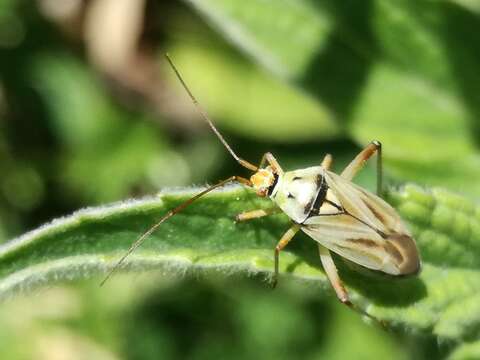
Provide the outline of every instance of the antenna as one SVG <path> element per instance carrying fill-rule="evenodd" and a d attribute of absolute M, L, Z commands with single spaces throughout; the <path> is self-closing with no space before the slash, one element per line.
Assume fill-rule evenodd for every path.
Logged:
<path fill-rule="evenodd" d="M 165 56 L 177 77 L 189 96 L 197 110 L 210 127 L 215 134 L 219 139 L 227 150 L 238 163 L 242 166 L 254 172 L 258 171 L 258 167 L 243 159 L 238 156 L 229 145 L 215 126 L 201 106 L 186 84 L 173 62 L 168 53 Z"/>
<path fill-rule="evenodd" d="M 252 185 L 249 180 L 239 176 L 232 176 L 212 186 L 211 186 L 177 206 L 177 207 L 169 211 L 163 216 L 152 226 L 138 238 L 108 272 L 104 279 L 101 281 L 100 286 L 103 286 L 108 279 L 117 271 L 124 262 L 128 256 L 132 253 L 153 233 L 154 233 L 161 224 L 173 216 L 187 207 L 195 201 L 213 190 L 222 186 L 230 182 L 236 181 L 245 185 L 250 186 Z"/>

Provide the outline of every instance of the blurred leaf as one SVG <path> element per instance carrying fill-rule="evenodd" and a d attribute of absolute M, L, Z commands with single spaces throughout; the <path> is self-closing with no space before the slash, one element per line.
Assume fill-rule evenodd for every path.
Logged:
<path fill-rule="evenodd" d="M 14 158 L 14 152 L 10 148 L 3 131 L 1 112 L 1 103 L 0 105 L 0 206 L 0 243 L 4 242 L 14 234 L 20 233 L 24 230 L 21 225 L 20 215 L 24 215 L 28 211 L 37 208 L 44 199 L 45 195 L 45 183 L 33 161 L 26 161 L 22 158 Z"/>
<path fill-rule="evenodd" d="M 136 327 L 131 329 L 125 337 L 134 339 L 133 343 L 141 344 L 148 336 L 156 351 L 149 356 L 145 355 L 144 347 L 137 345 L 139 353 L 145 358 L 158 359 L 163 352 L 163 344 L 158 344 L 158 339 L 165 338 L 164 333 L 169 333 L 168 337 L 177 347 L 175 358 L 204 359 L 218 358 L 227 352 L 230 359 L 317 359 L 327 358 L 332 360 L 350 358 L 355 354 L 357 359 L 371 359 L 388 354 L 388 358 L 395 359 L 405 358 L 400 345 L 389 338 L 389 334 L 376 327 L 368 326 L 353 312 L 336 302 L 327 302 L 298 284 L 285 283 L 273 292 L 250 279 L 244 279 L 236 277 L 234 281 L 227 279 L 220 281 L 184 281 L 176 286 L 149 294 L 146 301 L 134 312 L 135 316 L 129 321 L 134 324 L 147 323 L 149 331 L 136 332 Z M 349 339 L 349 334 L 355 334 L 348 347 L 344 346 L 345 336 Z"/>
<path fill-rule="evenodd" d="M 18 10 L 20 2 L 19 0 L 3 0 L 0 4 L 0 50 L 11 48 L 17 46 L 24 38 L 26 30 L 24 21 L 19 14 Z"/>
<path fill-rule="evenodd" d="M 380 139 L 384 145 L 385 163 L 388 170 L 397 180 L 414 179 L 419 183 L 446 186 L 461 192 L 480 195 L 480 183 L 465 180 L 480 178 L 480 157 L 471 137 L 469 127 L 466 121 L 466 111 L 458 100 L 425 83 L 421 83 L 416 79 L 407 75 L 398 73 L 389 66 L 376 66 L 370 75 L 369 82 L 360 97 L 361 101 L 355 110 L 355 118 L 350 127 L 356 139 L 363 143 L 367 143 L 373 139 Z"/>
<path fill-rule="evenodd" d="M 474 342 L 468 342 L 461 345 L 447 358 L 450 360 L 475 360 L 479 358 L 480 358 L 480 341 L 476 341 Z"/>
<path fill-rule="evenodd" d="M 480 4 L 478 1 L 474 0 L 449 0 L 452 2 L 462 6 L 469 10 L 478 14 L 480 14 Z"/>
<path fill-rule="evenodd" d="M 422 1 L 378 1 L 374 7 L 375 15 L 370 25 L 375 38 L 373 45 L 377 50 L 371 54 L 382 60 L 371 65 L 368 79 L 353 109 L 350 128 L 354 137 L 361 142 L 368 142 L 372 137 L 382 139 L 386 145 L 387 163 L 398 179 L 413 179 L 424 184 L 445 186 L 471 194 L 480 195 L 480 189 L 475 182 L 464 181 L 470 178 L 478 178 L 480 159 L 475 135 L 478 131 L 479 97 L 480 73 L 475 65 L 480 59 L 480 47 L 472 33 L 480 29 L 480 18 L 447 1 L 440 2 Z"/>
<path fill-rule="evenodd" d="M 126 359 L 185 359 L 203 359 L 222 358 L 229 353 L 229 359 L 290 359 L 321 358 L 324 347 L 328 348 L 329 359 L 343 359 L 355 353 L 366 359 L 376 358 L 388 352 L 390 359 L 404 359 L 406 354 L 402 347 L 382 329 L 366 325 L 356 314 L 340 304 L 325 301 L 314 293 L 309 293 L 299 284 L 285 283 L 273 292 L 254 279 L 236 277 L 234 281 L 222 278 L 194 279 L 187 277 L 183 279 L 164 277 L 156 271 L 144 276 L 134 274 L 113 278 L 107 289 L 98 287 L 97 281 L 79 281 L 67 286 L 52 286 L 32 295 L 21 296 L 2 303 L 0 310 L 0 357 L 10 360 L 22 359 L 52 358 L 58 351 L 73 360 L 80 359 L 74 352 L 88 353 L 95 348 L 103 351 L 89 356 L 96 359 L 112 359 L 113 354 Z M 356 334 L 348 347 L 342 345 L 346 334 Z M 20 336 L 28 340 L 31 346 L 25 347 L 23 342 L 16 341 Z M 74 347 L 70 339 L 79 340 L 80 344 Z M 57 337 L 60 332 L 68 337 Z"/>
<path fill-rule="evenodd" d="M 115 138 L 124 132 L 128 115 L 125 111 L 120 109 L 107 94 L 103 89 L 101 82 L 94 76 L 86 66 L 74 57 L 63 54 L 51 55 L 36 56 L 32 65 L 32 77 L 34 85 L 42 97 L 50 114 L 49 120 L 53 131 L 59 141 L 70 149 L 84 149 L 97 146 L 106 146 L 115 141 Z"/>
<path fill-rule="evenodd" d="M 230 0 L 189 0 L 188 2 L 211 22 L 223 35 L 277 75 L 311 92 L 332 117 L 344 122 L 355 139 L 361 143 L 366 143 L 375 138 L 385 142 L 385 166 L 400 179 L 413 179 L 424 184 L 446 186 L 479 196 L 480 186 L 464 178 L 480 178 L 480 159 L 474 134 L 480 129 L 475 119 L 480 115 L 480 72 L 477 65 L 480 60 L 480 46 L 475 35 L 480 29 L 480 17 L 452 1 L 368 1 L 358 2 L 283 1 L 269 2 L 250 0 L 241 3 Z"/>
<path fill-rule="evenodd" d="M 204 46 L 204 42 L 178 42 L 169 48 L 176 64 L 194 93 L 207 110 L 210 116 L 225 127 L 250 138 L 266 141 L 289 143 L 315 139 L 316 140 L 329 139 L 338 135 L 340 131 L 330 112 L 308 95 L 299 92 L 270 75 L 260 70 L 225 47 Z M 178 96 L 186 98 L 184 91 L 170 69 L 166 69 L 170 83 L 177 89 Z"/>
<path fill-rule="evenodd" d="M 324 345 L 320 349 L 314 358 L 334 360 L 351 359 L 365 360 L 374 359 L 384 359 L 388 358 L 403 359 L 407 359 L 407 352 L 403 351 L 401 347 L 397 348 L 391 338 L 387 338 L 385 333 L 374 327 L 366 327 L 358 316 L 343 305 L 336 303 L 332 310 L 334 315 L 332 321 L 328 323 L 328 328 Z"/>
<path fill-rule="evenodd" d="M 162 137 L 159 129 L 150 122 L 144 114 L 130 112 L 116 104 L 109 96 L 100 81 L 91 74 L 86 66 L 72 57 L 64 55 L 50 56 L 37 57 L 32 70 L 36 87 L 39 91 L 50 113 L 51 126 L 58 140 L 65 150 L 60 156 L 63 180 L 66 184 L 66 191 L 77 195 L 82 194 L 88 202 L 101 202 L 115 200 L 127 196 L 138 186 L 137 190 L 151 178 L 155 178 L 156 184 L 162 186 L 175 184 L 180 185 L 190 181 L 189 172 L 184 159 L 169 147 L 166 139 Z M 177 169 L 174 178 L 164 171 L 166 164 Z"/>
<path fill-rule="evenodd" d="M 319 11 L 319 5 L 310 1 L 296 1 L 280 0 L 272 2 L 268 2 L 257 0 L 247 0 L 240 3 L 234 0 L 186 0 L 196 9 L 207 17 L 231 41 L 240 46 L 255 57 L 260 63 L 282 77 L 293 78 L 303 74 L 318 52 L 329 40 L 329 32 L 333 25 L 333 19 L 327 12 Z"/>
<path fill-rule="evenodd" d="M 478 335 L 480 320 L 477 303 L 480 303 L 479 259 L 476 255 L 480 250 L 480 233 L 479 208 L 466 199 L 436 188 L 429 193 L 414 186 L 407 186 L 399 191 L 392 191 L 389 197 L 410 225 L 417 240 L 423 260 L 423 270 L 420 276 L 408 278 L 372 277 L 357 271 L 350 271 L 342 261 L 337 261 L 342 275 L 352 295 L 353 301 L 370 314 L 394 326 L 432 333 L 446 339 L 455 340 Z M 0 247 L 0 293 L 2 297 L 62 279 L 71 279 L 104 273 L 136 238 L 162 214 L 190 196 L 194 191 L 164 193 L 159 199 L 147 199 L 82 210 L 69 217 L 57 220 Z M 287 226 L 285 215 L 234 225 L 233 216 L 244 210 L 268 206 L 269 202 L 258 198 L 244 188 L 231 186 L 207 196 L 168 221 L 129 258 L 128 268 L 140 270 L 160 266 L 166 273 L 175 274 L 187 272 L 258 273 L 271 273 L 273 267 L 272 248 Z M 303 236 L 283 253 L 281 259 L 281 272 L 311 285 L 321 285 L 326 293 L 333 294 L 320 267 L 314 242 Z"/>

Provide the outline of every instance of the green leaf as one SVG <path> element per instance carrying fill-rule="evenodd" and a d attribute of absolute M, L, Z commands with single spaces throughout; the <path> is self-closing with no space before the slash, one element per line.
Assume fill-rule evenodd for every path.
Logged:
<path fill-rule="evenodd" d="M 366 144 L 374 138 L 384 142 L 386 168 L 400 180 L 412 180 L 430 186 L 446 186 L 469 194 L 480 195 L 480 187 L 473 181 L 466 182 L 464 178 L 480 178 L 478 145 L 473 135 L 479 130 L 475 120 L 480 114 L 480 73 L 477 65 L 480 58 L 480 47 L 475 35 L 480 29 L 480 19 L 472 10 L 471 2 L 462 1 L 463 7 L 452 1 L 386 1 L 374 0 L 363 2 L 348 1 L 344 2 L 331 1 L 315 2 L 304 0 L 267 2 L 259 0 L 236 1 L 228 0 L 189 0 L 188 2 L 230 41 L 278 76 L 311 93 L 330 116 L 342 122 L 357 142 Z"/>
<path fill-rule="evenodd" d="M 385 321 L 389 326 L 397 326 L 416 331 L 430 332 L 444 339 L 456 340 L 478 336 L 480 321 L 478 305 L 480 301 L 480 259 L 477 255 L 480 250 L 480 209 L 468 200 L 440 189 L 427 191 L 411 184 L 400 190 L 390 192 L 389 198 L 409 225 L 417 241 L 423 261 L 423 271 L 419 277 L 401 278 L 374 276 L 368 271 L 352 271 L 350 263 L 343 262 L 338 256 L 336 262 L 354 302 L 370 314 Z M 14 240 L 0 248 L 0 297 L 6 296 L 60 280 L 68 280 L 102 274 L 118 260 L 131 243 L 163 214 L 199 190 L 191 190 L 165 192 L 155 198 L 124 202 L 107 206 L 82 210 L 68 217 L 62 218 Z M 270 201 L 258 198 L 250 191 L 238 186 L 228 186 L 203 198 L 168 221 L 128 258 L 127 267 L 138 271 L 160 266 L 166 274 L 201 273 L 218 272 L 226 274 L 271 274 L 273 267 L 273 247 L 288 226 L 288 221 L 282 214 L 235 225 L 233 219 L 236 214 L 245 210 L 268 207 Z M 300 234 L 281 256 L 281 272 L 310 286 L 322 286 L 321 295 L 334 296 L 320 265 L 314 241 Z"/>
<path fill-rule="evenodd" d="M 60 278 L 67 279 L 89 276 L 103 271 L 115 262 L 128 246 L 169 209 L 188 198 L 199 190 L 169 191 L 155 198 L 124 202 L 102 207 L 84 209 L 68 217 L 58 219 L 3 246 L 0 252 L 1 263 L 0 268 L 1 283 L 0 292 L 3 296 L 13 291 L 25 289 Z M 130 258 L 131 265 L 142 269 L 163 264 L 169 271 L 181 272 L 195 264 L 198 267 L 224 267 L 231 270 L 252 267 L 252 271 L 259 270 L 255 264 L 262 255 L 267 262 L 272 252 L 264 253 L 262 248 L 271 248 L 270 244 L 275 243 L 278 221 L 266 221 L 265 223 L 234 225 L 233 216 L 249 205 L 255 208 L 265 204 L 243 188 L 229 187 L 204 198 L 166 222 L 161 231 L 157 232 L 134 254 Z"/>

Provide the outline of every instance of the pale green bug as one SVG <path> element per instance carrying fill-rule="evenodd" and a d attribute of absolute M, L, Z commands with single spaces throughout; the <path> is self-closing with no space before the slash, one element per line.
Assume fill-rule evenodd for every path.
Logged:
<path fill-rule="evenodd" d="M 101 284 L 103 284 L 134 250 L 165 221 L 207 193 L 229 182 L 236 181 L 255 190 L 258 196 L 271 198 L 274 206 L 267 210 L 255 210 L 242 213 L 236 216 L 236 221 L 244 221 L 266 216 L 278 212 L 283 212 L 292 220 L 293 224 L 280 239 L 274 250 L 274 259 L 275 263 L 273 285 L 277 283 L 279 268 L 279 254 L 300 229 L 318 243 L 321 262 L 338 298 L 342 303 L 350 304 L 349 296 L 340 279 L 331 255 L 331 251 L 361 266 L 395 276 L 417 274 L 420 269 L 420 257 L 415 243 L 400 217 L 392 207 L 378 196 L 381 192 L 382 180 L 381 144 L 377 141 L 372 142 L 338 175 L 330 171 L 332 158 L 328 153 L 320 165 L 294 171 L 284 172 L 277 161 L 271 153 L 265 153 L 258 167 L 237 156 L 211 121 L 189 89 L 173 63 L 167 55 L 169 63 L 201 115 L 228 151 L 239 164 L 255 173 L 249 179 L 233 176 L 206 189 L 169 212 L 139 238 L 109 272 Z M 369 158 L 377 152 L 377 196 L 350 182 Z"/>

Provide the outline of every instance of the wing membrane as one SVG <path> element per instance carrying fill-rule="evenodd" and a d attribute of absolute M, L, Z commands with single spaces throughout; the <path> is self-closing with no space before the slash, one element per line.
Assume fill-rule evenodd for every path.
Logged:
<path fill-rule="evenodd" d="M 350 214 L 367 224 L 385 234 L 397 233 L 402 234 L 409 234 L 396 211 L 387 203 L 379 197 L 367 191 L 338 175 L 326 170 L 326 179 L 328 186 L 332 189 L 339 200 L 343 208 Z"/>
<path fill-rule="evenodd" d="M 333 191 L 345 213 L 336 215 L 319 215 L 308 218 L 303 224 L 302 230 L 311 237 L 325 247 L 347 259 L 370 269 L 382 271 L 394 275 L 401 273 L 405 259 L 399 258 L 397 252 L 392 251 L 391 239 L 400 235 L 410 239 L 408 232 L 395 210 L 382 199 L 332 172 L 326 171 L 325 175 L 328 186 Z"/>
<path fill-rule="evenodd" d="M 308 219 L 303 225 L 302 230 L 313 239 L 330 250 L 358 264 L 371 269 L 396 274 L 398 270 L 391 268 L 390 254 L 385 249 L 385 240 L 367 225 L 362 223 L 348 215 L 342 214 L 343 215 L 325 216 L 315 216 Z"/>

